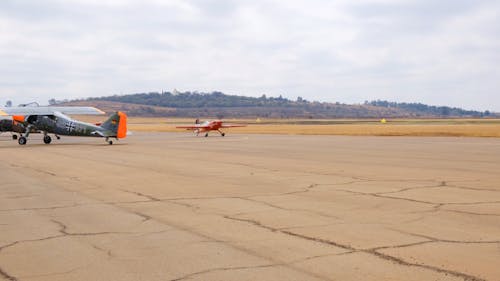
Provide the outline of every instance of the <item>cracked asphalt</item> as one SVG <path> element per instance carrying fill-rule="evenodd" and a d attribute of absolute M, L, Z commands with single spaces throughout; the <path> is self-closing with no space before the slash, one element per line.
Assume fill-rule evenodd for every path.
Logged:
<path fill-rule="evenodd" d="M 50 145 L 43 145 L 39 136 L 34 136 L 26 147 L 20 147 L 5 135 L 0 139 L 0 280 L 339 280 L 500 280 L 500 138 L 463 138 L 236 135 L 203 137 L 174 133 L 137 133 L 113 146 L 106 145 L 99 139 L 65 138 Z"/>

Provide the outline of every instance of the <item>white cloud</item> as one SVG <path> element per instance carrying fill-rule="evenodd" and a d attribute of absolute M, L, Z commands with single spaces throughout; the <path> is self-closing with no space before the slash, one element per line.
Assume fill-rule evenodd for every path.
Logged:
<path fill-rule="evenodd" d="M 355 102 L 380 98 L 398 101 L 412 101 L 500 111 L 500 96 L 497 92 L 500 85 L 499 26 L 498 14 L 500 7 L 498 1 L 365 0 L 361 1 L 293 0 L 285 2 L 274 0 L 243 1 L 229 0 L 150 0 L 144 1 L 122 0 L 20 1 L 7 0 L 0 2 L 0 104 L 9 98 L 19 103 L 35 99 L 44 102 L 53 96 L 57 99 L 177 89 L 206 91 L 219 90 L 233 94 L 299 96 L 312 100 Z"/>

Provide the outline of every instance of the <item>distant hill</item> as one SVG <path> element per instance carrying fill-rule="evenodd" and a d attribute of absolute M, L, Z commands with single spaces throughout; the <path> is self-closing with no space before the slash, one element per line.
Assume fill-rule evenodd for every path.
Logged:
<path fill-rule="evenodd" d="M 102 100 L 77 100 L 61 103 L 65 105 L 78 106 L 92 106 L 96 107 L 105 112 L 110 113 L 118 111 L 126 112 L 130 116 L 147 116 L 151 117 L 158 116 L 170 116 L 175 115 L 176 108 L 172 108 L 156 106 L 151 106 L 147 105 L 118 102 Z"/>
<path fill-rule="evenodd" d="M 378 118 L 386 117 L 397 118 L 453 118 L 466 117 L 473 118 L 494 116 L 489 111 L 482 112 L 444 106 L 431 106 L 419 103 L 399 103 L 384 101 L 367 101 L 361 105 L 352 105 L 337 103 L 311 102 L 299 97 L 295 101 L 281 97 L 268 97 L 264 95 L 259 98 L 224 94 L 220 92 L 205 93 L 193 92 L 174 93 L 166 92 L 164 93 L 143 93 L 127 95 L 120 95 L 72 101 L 65 104 L 96 106 L 107 112 L 111 111 L 122 110 L 133 116 L 205 117 L 232 118 L 252 117 L 271 118 Z"/>

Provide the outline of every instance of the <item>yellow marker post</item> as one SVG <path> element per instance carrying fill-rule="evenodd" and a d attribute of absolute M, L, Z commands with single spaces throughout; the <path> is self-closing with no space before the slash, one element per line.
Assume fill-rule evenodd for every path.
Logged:
<path fill-rule="evenodd" d="M 380 123 L 384 124 L 387 123 L 387 120 L 384 118 L 380 120 Z"/>

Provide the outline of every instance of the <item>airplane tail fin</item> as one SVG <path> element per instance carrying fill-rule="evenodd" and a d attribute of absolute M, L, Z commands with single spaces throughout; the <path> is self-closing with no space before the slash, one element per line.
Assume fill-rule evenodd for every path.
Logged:
<path fill-rule="evenodd" d="M 121 138 L 125 138 L 127 135 L 127 115 L 124 113 L 119 111 L 112 115 L 108 120 L 103 123 L 102 123 L 101 127 L 107 130 L 115 133 L 116 138 L 120 139 Z"/>

